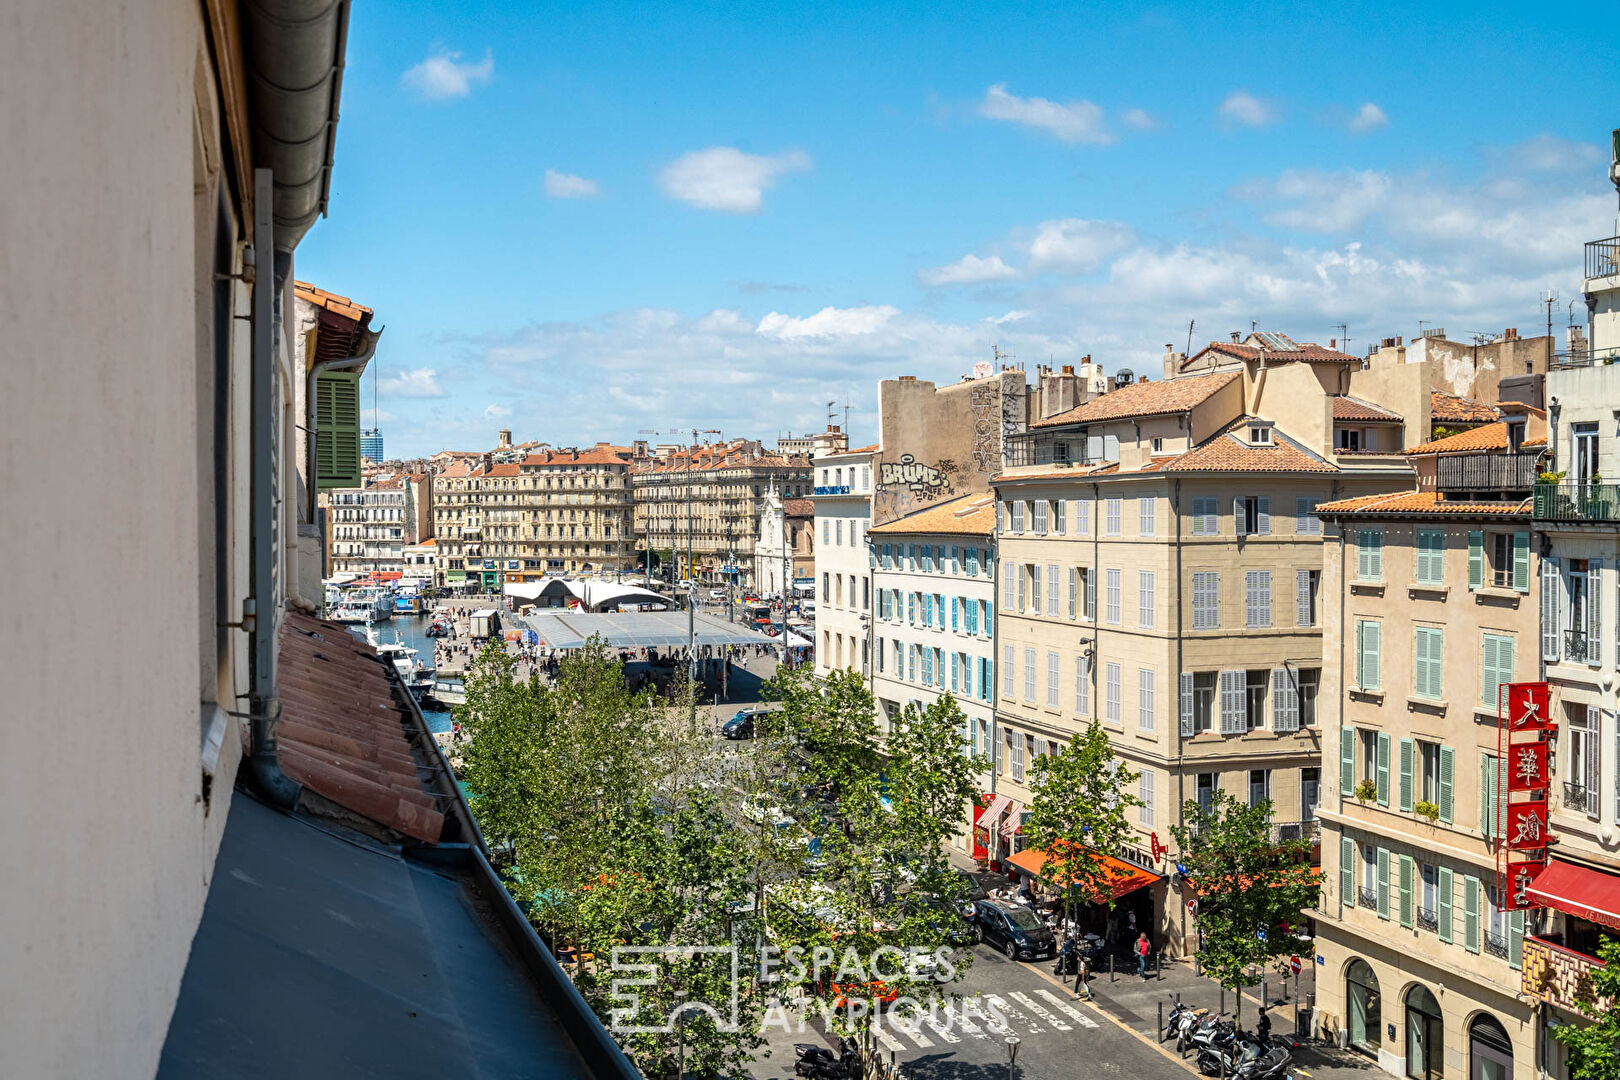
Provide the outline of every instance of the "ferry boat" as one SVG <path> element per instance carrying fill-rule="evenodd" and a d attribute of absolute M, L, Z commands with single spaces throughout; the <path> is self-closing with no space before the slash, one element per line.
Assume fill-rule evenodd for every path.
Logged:
<path fill-rule="evenodd" d="M 365 586 L 348 590 L 328 617 L 334 621 L 353 624 L 385 621 L 392 618 L 395 608 L 395 598 L 389 590 L 374 586 Z"/>
<path fill-rule="evenodd" d="M 421 661 L 419 651 L 401 642 L 396 631 L 396 640 L 391 643 L 380 643 L 373 627 L 369 623 L 366 628 L 367 640 L 376 650 L 380 658 L 391 664 L 412 694 L 419 699 L 434 687 L 436 668 Z"/>

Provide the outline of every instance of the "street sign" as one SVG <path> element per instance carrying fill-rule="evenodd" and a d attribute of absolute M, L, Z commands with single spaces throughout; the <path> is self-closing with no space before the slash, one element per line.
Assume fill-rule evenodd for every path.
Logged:
<path fill-rule="evenodd" d="M 1302 964 L 1300 959 L 1296 954 L 1290 957 L 1289 963 L 1290 971 L 1296 976 L 1302 971 Z"/>
<path fill-rule="evenodd" d="M 1187 911 L 1191 914 L 1196 913 L 1198 901 L 1196 897 L 1188 899 L 1186 903 Z"/>

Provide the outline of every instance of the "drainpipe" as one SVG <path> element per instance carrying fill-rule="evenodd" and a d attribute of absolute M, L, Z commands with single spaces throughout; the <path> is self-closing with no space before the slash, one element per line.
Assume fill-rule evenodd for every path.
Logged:
<path fill-rule="evenodd" d="M 1337 727 L 1340 733 L 1341 777 L 1342 782 L 1342 746 L 1344 725 L 1343 708 L 1344 696 L 1347 690 L 1345 679 L 1345 648 L 1344 635 L 1346 611 L 1347 573 L 1347 559 L 1345 539 L 1345 522 L 1341 517 L 1335 520 L 1339 533 L 1340 576 L 1338 591 L 1340 600 L 1338 621 L 1340 629 L 1340 639 L 1338 660 L 1340 693 L 1337 702 Z M 1340 782 L 1338 813 L 1342 815 L 1347 795 Z M 1352 781 L 1354 781 L 1354 770 L 1352 770 Z M 1352 746 L 1353 755 L 1357 748 Z"/>
<path fill-rule="evenodd" d="M 1182 590 L 1184 586 L 1183 563 L 1183 529 L 1181 507 L 1181 481 L 1177 478 L 1172 484 L 1172 511 L 1175 533 L 1175 595 L 1176 654 L 1175 675 L 1170 687 L 1171 700 L 1176 703 L 1175 712 L 1176 720 L 1171 726 L 1176 748 L 1176 781 L 1177 795 L 1175 804 L 1178 816 L 1185 805 L 1184 780 L 1184 747 L 1180 721 L 1180 681 L 1184 668 L 1184 643 Z M 1178 905 L 1181 936 L 1184 948 L 1188 945 L 1187 914 L 1185 905 Z"/>
<path fill-rule="evenodd" d="M 282 773 L 277 756 L 276 726 L 281 710 L 276 681 L 276 620 L 275 568 L 281 556 L 273 534 L 276 517 L 274 435 L 279 416 L 274 408 L 276 292 L 290 265 L 290 257 L 278 258 L 274 251 L 273 172 L 267 168 L 255 170 L 254 272 L 251 317 L 250 588 L 244 607 L 244 622 L 251 621 L 249 714 L 251 737 L 248 759 L 249 774 L 257 791 L 274 805 L 291 810 L 297 803 L 302 787 Z"/>

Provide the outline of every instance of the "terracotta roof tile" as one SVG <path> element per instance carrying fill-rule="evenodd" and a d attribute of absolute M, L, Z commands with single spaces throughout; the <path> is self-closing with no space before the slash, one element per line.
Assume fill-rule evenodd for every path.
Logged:
<path fill-rule="evenodd" d="M 1508 450 L 1507 421 L 1497 421 L 1440 439 L 1427 442 L 1407 450 L 1407 455 L 1418 455 L 1473 452 L 1484 450 Z M 1542 435 L 1525 439 L 1522 445 L 1526 447 L 1546 446 L 1546 437 Z"/>
<path fill-rule="evenodd" d="M 871 444 L 867 446 L 856 448 L 846 452 L 851 453 L 866 453 L 879 451 L 881 448 L 880 444 Z"/>
<path fill-rule="evenodd" d="M 1348 396 L 1334 396 L 1333 401 L 1333 416 L 1334 420 L 1363 421 L 1379 421 L 1400 422 L 1403 418 L 1398 414 L 1370 402 Z"/>
<path fill-rule="evenodd" d="M 359 304 L 349 298 L 323 290 L 307 282 L 295 281 L 295 296 L 330 312 L 360 322 L 364 316 L 373 314 L 372 309 Z"/>
<path fill-rule="evenodd" d="M 789 517 L 809 518 L 814 516 L 814 503 L 808 499 L 789 499 L 784 502 L 785 513 Z"/>
<path fill-rule="evenodd" d="M 1499 418 L 1497 407 L 1464 397 L 1431 390 L 1430 397 L 1432 423 L 1489 423 Z"/>
<path fill-rule="evenodd" d="M 521 463 L 524 468 L 582 465 L 629 465 L 631 451 L 627 448 L 603 446 L 580 450 L 553 450 L 526 456 Z"/>
<path fill-rule="evenodd" d="M 1295 361 L 1355 363 L 1360 364 L 1361 358 L 1309 342 L 1295 343 L 1284 335 L 1277 335 L 1292 348 L 1263 350 L 1267 361 L 1285 362 Z M 1183 369 L 1194 363 L 1207 352 L 1217 352 L 1236 359 L 1247 360 L 1259 360 L 1262 354 L 1260 346 L 1243 343 L 1221 342 L 1211 342 L 1181 364 Z"/>
<path fill-rule="evenodd" d="M 277 727 L 279 761 L 287 775 L 313 792 L 350 811 L 417 840 L 436 844 L 445 826 L 442 808 L 424 783 L 408 732 L 406 715 L 394 699 L 393 686 L 374 650 L 348 633 L 344 626 L 290 611 L 285 614 L 280 634 L 279 681 L 283 715 Z"/>
<path fill-rule="evenodd" d="M 1030 425 L 1037 428 L 1146 416 L 1181 413 L 1201 403 L 1239 377 L 1238 372 L 1221 372 L 1213 374 L 1183 377 L 1170 380 L 1134 383 L 1112 391 L 1077 407 Z"/>
<path fill-rule="evenodd" d="M 974 494 L 963 496 L 919 510 L 899 519 L 869 529 L 867 533 L 875 535 L 908 535 L 939 534 L 981 536 L 991 536 L 995 525 L 995 500 L 993 495 Z"/>
<path fill-rule="evenodd" d="M 492 465 L 484 474 L 486 477 L 499 478 L 516 477 L 521 475 L 521 467 L 516 461 Z"/>
<path fill-rule="evenodd" d="M 1269 446 L 1254 446 L 1243 436 L 1253 417 L 1241 417 L 1218 434 L 1164 465 L 1165 471 L 1329 473 L 1338 471 L 1334 465 L 1306 449 L 1279 429 L 1272 427 L 1273 444 Z"/>
<path fill-rule="evenodd" d="M 1319 504 L 1316 509 L 1318 514 L 1413 515 L 1497 515 L 1530 516 L 1531 499 L 1500 502 L 1452 501 L 1433 491 L 1407 491 L 1360 496 Z"/>

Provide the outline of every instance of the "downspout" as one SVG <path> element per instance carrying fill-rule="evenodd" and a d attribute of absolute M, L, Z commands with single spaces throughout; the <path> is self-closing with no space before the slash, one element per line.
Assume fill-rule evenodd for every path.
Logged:
<path fill-rule="evenodd" d="M 280 556 L 273 532 L 276 517 L 274 435 L 279 416 L 273 407 L 276 371 L 276 293 L 290 265 L 290 258 L 278 258 L 274 251 L 273 172 L 263 168 L 255 170 L 253 254 L 254 270 L 251 317 L 250 586 L 243 621 L 251 619 L 249 716 L 251 736 L 248 758 L 249 774 L 257 791 L 270 803 L 288 811 L 296 806 L 302 787 L 282 773 L 277 756 L 276 726 L 281 711 L 276 678 L 276 622 L 275 567 Z"/>
<path fill-rule="evenodd" d="M 1172 484 L 1172 508 L 1175 533 L 1175 596 L 1176 654 L 1175 675 L 1171 685 L 1172 700 L 1176 702 L 1176 722 L 1171 726 L 1176 748 L 1176 778 L 1177 796 L 1175 805 L 1179 814 L 1185 805 L 1184 780 L 1184 750 L 1180 719 L 1180 681 L 1184 668 L 1184 625 L 1182 591 L 1184 586 L 1183 563 L 1183 528 L 1181 508 L 1181 482 L 1178 477 Z M 1178 905 L 1181 909 L 1179 917 L 1181 937 L 1184 947 L 1188 939 L 1186 905 Z"/>
<path fill-rule="evenodd" d="M 1338 652 L 1339 686 L 1340 692 L 1337 699 L 1337 727 L 1340 733 L 1340 776 L 1338 814 L 1343 814 L 1347 793 L 1343 790 L 1342 775 L 1343 733 L 1343 703 L 1347 689 L 1345 681 L 1345 649 L 1344 634 L 1346 611 L 1347 575 L 1347 562 L 1344 521 L 1336 518 L 1335 523 L 1339 533 L 1340 574 L 1338 592 L 1340 600 L 1338 622 L 1340 629 L 1340 639 Z M 1352 769 L 1352 782 L 1355 776 Z"/>

